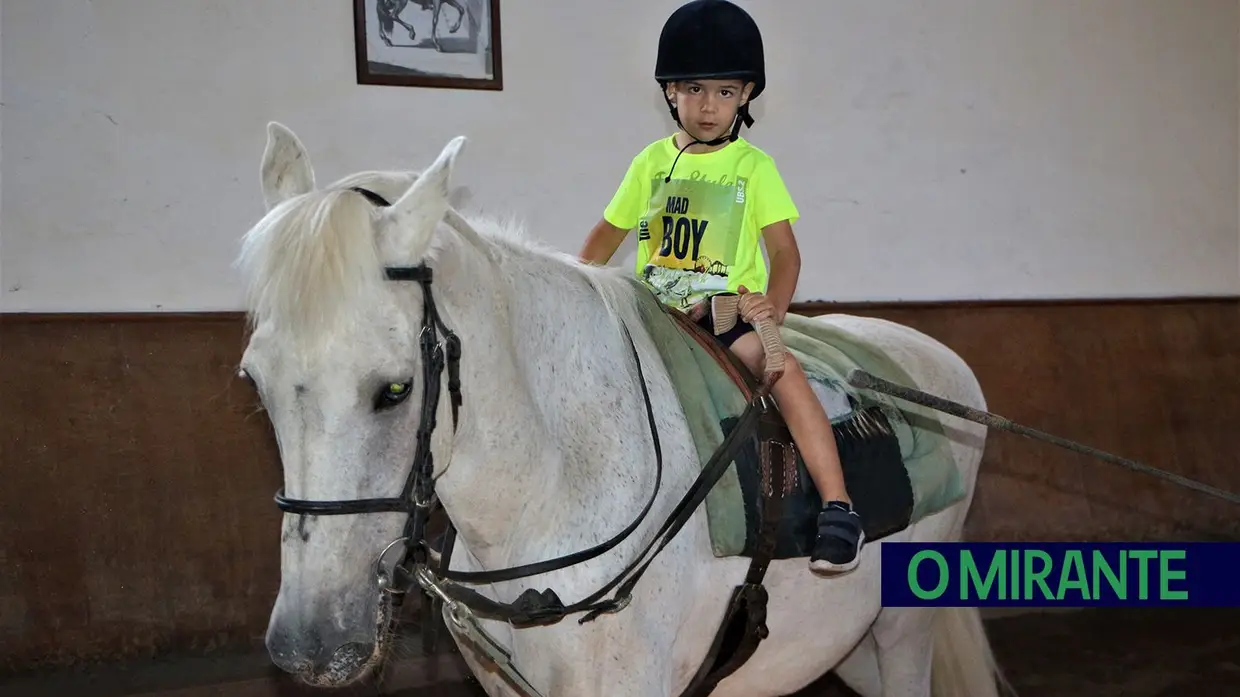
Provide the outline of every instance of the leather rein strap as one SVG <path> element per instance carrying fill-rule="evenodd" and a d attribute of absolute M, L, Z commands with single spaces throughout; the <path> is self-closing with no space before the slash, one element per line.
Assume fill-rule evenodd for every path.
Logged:
<path fill-rule="evenodd" d="M 343 515 L 386 512 L 409 513 L 403 537 L 405 550 L 395 569 L 401 577 L 390 590 L 401 594 L 415 585 L 413 571 L 405 564 L 424 567 L 439 579 L 435 585 L 452 599 L 469 607 L 479 616 L 504 621 L 516 627 L 550 625 L 573 613 L 586 613 L 580 623 L 623 609 L 631 599 L 631 591 L 654 559 L 687 522 L 746 442 L 759 428 L 759 419 L 769 412 L 763 389 L 754 395 L 736 424 L 653 538 L 640 553 L 618 576 L 591 595 L 566 607 L 550 588 L 541 593 L 529 588 L 513 603 L 497 602 L 459 584 L 489 584 L 548 573 L 600 556 L 631 535 L 647 516 L 662 485 L 663 457 L 656 421 L 638 353 L 626 325 L 620 324 L 636 365 L 655 454 L 656 483 L 647 502 L 636 518 L 615 536 L 591 548 L 548 560 L 503 569 L 474 572 L 452 571 L 447 568 L 456 529 L 449 523 L 446 546 L 433 570 L 428 562 L 427 522 L 438 504 L 435 496 L 431 436 L 435 428 L 442 370 L 448 369 L 454 434 L 462 401 L 459 373 L 461 341 L 441 320 L 431 291 L 432 271 L 424 264 L 408 267 L 386 267 L 387 280 L 419 282 L 423 290 L 423 321 L 420 338 L 423 372 L 423 388 L 420 420 L 413 463 L 402 491 L 398 497 L 324 501 L 287 498 L 282 487 L 275 496 L 276 505 L 286 513 L 306 515 Z M 379 195 L 363 188 L 352 188 L 377 206 L 391 205 Z M 765 561 L 757 574 L 750 573 L 750 582 L 761 578 Z M 603 599 L 614 587 L 617 591 L 612 599 Z M 381 576 L 381 585 L 389 582 Z"/>

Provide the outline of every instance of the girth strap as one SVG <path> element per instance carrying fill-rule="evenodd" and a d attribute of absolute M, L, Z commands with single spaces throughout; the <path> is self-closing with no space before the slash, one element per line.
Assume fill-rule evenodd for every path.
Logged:
<path fill-rule="evenodd" d="M 769 633 L 766 622 L 769 594 L 762 583 L 775 549 L 779 523 L 782 517 L 783 500 L 791 491 L 793 469 L 796 465 L 796 450 L 785 423 L 776 413 L 766 413 L 759 423 L 759 458 L 762 486 L 761 524 L 758 540 L 744 582 L 734 587 L 724 618 L 701 666 L 680 697 L 707 697 L 721 681 L 746 663 Z M 777 458 L 774 451 L 777 447 L 781 456 Z"/>

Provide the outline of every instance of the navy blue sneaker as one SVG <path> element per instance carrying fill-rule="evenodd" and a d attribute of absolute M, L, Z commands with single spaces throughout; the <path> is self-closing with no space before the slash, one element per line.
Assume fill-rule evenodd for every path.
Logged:
<path fill-rule="evenodd" d="M 818 534 L 814 550 L 810 558 L 810 570 L 822 574 L 835 574 L 850 571 L 858 565 L 865 536 L 860 517 L 847 502 L 829 501 L 824 506 L 818 517 Z"/>

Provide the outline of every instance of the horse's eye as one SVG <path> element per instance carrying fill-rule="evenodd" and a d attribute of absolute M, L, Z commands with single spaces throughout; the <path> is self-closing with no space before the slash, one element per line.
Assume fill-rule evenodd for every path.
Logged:
<path fill-rule="evenodd" d="M 377 396 L 375 404 L 375 409 L 384 409 L 401 403 L 407 398 L 411 391 L 411 381 L 397 382 L 390 383 L 383 388 Z"/>

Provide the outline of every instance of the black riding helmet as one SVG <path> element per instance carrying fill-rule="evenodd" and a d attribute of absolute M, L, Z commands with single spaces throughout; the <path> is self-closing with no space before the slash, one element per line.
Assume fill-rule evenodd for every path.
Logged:
<path fill-rule="evenodd" d="M 738 78 L 754 84 L 747 103 L 741 107 L 731 134 L 704 144 L 715 145 L 738 138 L 742 120 L 746 126 L 752 126 L 753 121 L 747 106 L 762 93 L 766 83 L 762 37 L 757 24 L 745 10 L 727 0 L 693 0 L 674 11 L 665 24 L 660 36 L 655 76 L 663 91 L 671 113 L 677 124 L 683 128 L 676 108 L 666 96 L 667 83 L 681 80 Z"/>

